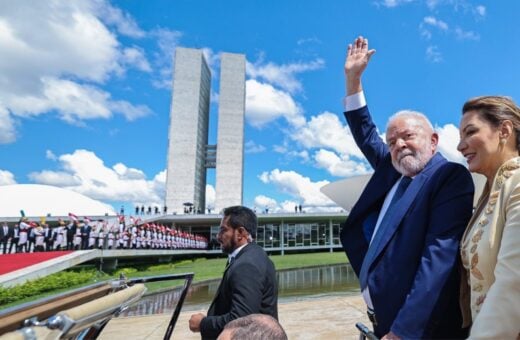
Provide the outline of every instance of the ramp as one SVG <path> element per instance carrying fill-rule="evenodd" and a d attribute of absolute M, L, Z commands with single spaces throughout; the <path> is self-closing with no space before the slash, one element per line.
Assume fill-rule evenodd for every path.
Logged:
<path fill-rule="evenodd" d="M 84 250 L 82 251 L 76 251 L 60 256 L 40 262 L 39 263 L 9 272 L 0 276 L 0 286 L 5 287 L 9 287 L 52 274 L 69 268 L 84 262 L 87 262 L 100 256 L 101 250 Z"/>

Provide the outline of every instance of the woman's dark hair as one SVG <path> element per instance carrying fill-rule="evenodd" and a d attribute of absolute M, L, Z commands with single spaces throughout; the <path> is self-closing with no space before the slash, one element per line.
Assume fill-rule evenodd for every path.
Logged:
<path fill-rule="evenodd" d="M 477 111 L 480 117 L 496 128 L 498 128 L 503 121 L 508 120 L 512 121 L 516 143 L 517 150 L 520 150 L 520 109 L 510 97 L 502 96 L 482 96 L 469 99 L 464 105 L 462 109 L 462 115 L 470 111 Z"/>

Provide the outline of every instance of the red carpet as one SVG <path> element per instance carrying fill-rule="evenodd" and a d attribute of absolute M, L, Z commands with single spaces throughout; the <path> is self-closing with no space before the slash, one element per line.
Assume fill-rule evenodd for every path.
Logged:
<path fill-rule="evenodd" d="M 68 254 L 73 251 L 52 251 L 50 252 L 22 253 L 12 254 L 0 254 L 0 274 L 1 275 L 20 269 L 54 258 Z"/>

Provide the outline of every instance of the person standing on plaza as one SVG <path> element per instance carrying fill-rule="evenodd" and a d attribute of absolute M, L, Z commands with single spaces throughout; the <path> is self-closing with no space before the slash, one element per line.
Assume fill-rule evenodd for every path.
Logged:
<path fill-rule="evenodd" d="M 2 254 L 6 254 L 8 250 L 8 242 L 11 241 L 11 243 L 14 235 L 14 228 L 8 226 L 7 222 L 4 221 L 0 227 L 0 243 L 2 246 Z"/>
<path fill-rule="evenodd" d="M 53 240 L 53 232 L 48 223 L 44 223 L 43 225 L 44 229 L 44 235 L 45 251 L 50 251 L 52 250 Z"/>
<path fill-rule="evenodd" d="M 278 318 L 277 306 L 278 290 L 275 269 L 273 264 L 262 247 L 253 242 L 253 235 L 256 235 L 257 225 L 257 218 L 253 211 L 246 207 L 240 206 L 234 206 L 224 209 L 224 216 L 221 222 L 218 238 L 222 251 L 228 255 L 228 263 L 224 271 L 223 277 L 213 301 L 210 306 L 207 315 L 200 313 L 192 315 L 189 321 L 190 330 L 194 332 L 200 332 L 203 339 L 213 339 L 217 338 L 228 322 L 243 316 L 258 313 L 269 315 L 276 319 Z"/>
<path fill-rule="evenodd" d="M 360 280 L 360 285 L 376 335 L 385 339 L 414 338 L 464 338 L 467 330 L 462 329 L 462 319 L 458 303 L 459 279 L 459 242 L 466 224 L 471 216 L 474 188 L 471 176 L 466 168 L 460 164 L 449 162 L 437 151 L 438 137 L 429 121 L 423 114 L 413 111 L 401 111 L 390 118 L 386 132 L 386 143 L 382 140 L 370 115 L 364 95 L 361 78 L 375 50 L 368 50 L 368 40 L 360 36 L 348 48 L 345 65 L 346 84 L 345 115 L 355 141 L 375 171 L 342 227 L 340 238 L 349 260 Z"/>
<path fill-rule="evenodd" d="M 11 254 L 14 247 L 14 252 L 17 253 L 19 248 L 18 247 L 19 240 L 20 234 L 19 224 L 18 223 L 14 225 L 13 232 L 13 237 L 11 240 L 11 244 L 10 242 L 8 253 Z"/>
<path fill-rule="evenodd" d="M 30 233 L 30 226 L 26 217 L 22 217 L 22 218 L 19 223 L 19 235 L 18 248 L 20 252 L 30 252 L 27 248 L 28 236 L 29 231 Z"/>

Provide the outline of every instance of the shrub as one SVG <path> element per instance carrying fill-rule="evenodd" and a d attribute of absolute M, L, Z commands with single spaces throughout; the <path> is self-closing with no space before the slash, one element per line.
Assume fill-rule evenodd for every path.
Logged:
<path fill-rule="evenodd" d="M 76 286 L 90 281 L 94 279 L 96 275 L 96 271 L 64 271 L 34 280 L 29 281 L 23 284 L 5 288 L 0 286 L 0 306 L 37 295 L 52 291 L 59 289 L 64 289 Z"/>

